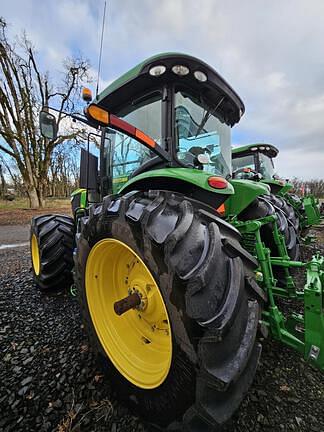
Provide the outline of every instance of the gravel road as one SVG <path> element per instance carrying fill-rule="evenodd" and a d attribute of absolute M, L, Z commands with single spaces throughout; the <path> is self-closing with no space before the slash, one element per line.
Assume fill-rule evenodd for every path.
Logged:
<path fill-rule="evenodd" d="M 150 426 L 144 425 L 125 408 L 116 402 L 113 391 L 106 380 L 89 347 L 83 328 L 76 299 L 67 293 L 62 294 L 42 295 L 33 286 L 30 270 L 29 248 L 24 247 L 0 251 L 0 408 L 0 432 L 16 431 L 56 431 L 60 432 L 75 431 L 151 431 Z M 324 432 L 324 375 L 305 363 L 298 354 L 274 341 L 268 340 L 263 343 L 263 351 L 259 368 L 251 390 L 227 431 L 309 431 Z"/>

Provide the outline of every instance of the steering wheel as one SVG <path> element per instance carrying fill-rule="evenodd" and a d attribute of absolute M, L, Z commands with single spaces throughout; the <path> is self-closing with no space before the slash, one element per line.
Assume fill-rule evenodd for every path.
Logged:
<path fill-rule="evenodd" d="M 245 167 L 237 170 L 232 173 L 232 178 L 238 177 L 236 176 L 239 174 L 244 174 L 243 178 L 258 180 L 260 180 L 262 177 L 260 173 L 253 169 L 251 168 Z"/>

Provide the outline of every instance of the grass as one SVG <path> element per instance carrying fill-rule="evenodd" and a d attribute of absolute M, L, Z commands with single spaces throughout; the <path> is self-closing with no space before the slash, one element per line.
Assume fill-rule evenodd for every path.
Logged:
<path fill-rule="evenodd" d="M 16 198 L 16 199 L 12 201 L 2 200 L 0 198 L 0 210 L 4 209 L 6 210 L 25 209 L 29 209 L 29 200 L 26 198 Z M 45 208 L 62 208 L 69 207 L 70 205 L 70 199 L 68 198 L 47 198 L 45 204 Z"/>

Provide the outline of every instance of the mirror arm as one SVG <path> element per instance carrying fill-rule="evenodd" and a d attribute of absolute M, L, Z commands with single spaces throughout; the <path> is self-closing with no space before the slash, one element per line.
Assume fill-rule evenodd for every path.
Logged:
<path fill-rule="evenodd" d="M 89 121 L 84 117 L 78 114 L 73 114 L 65 112 L 66 111 L 61 111 L 55 108 L 47 106 L 43 106 L 42 109 L 43 110 L 48 110 L 50 109 L 56 112 L 64 114 L 70 117 L 75 120 L 79 121 L 87 125 L 90 125 Z"/>

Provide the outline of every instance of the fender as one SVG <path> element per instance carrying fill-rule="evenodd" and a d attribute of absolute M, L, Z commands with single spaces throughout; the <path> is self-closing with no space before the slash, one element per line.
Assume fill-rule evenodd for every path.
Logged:
<path fill-rule="evenodd" d="M 144 172 L 130 179 L 120 188 L 119 193 L 123 194 L 132 190 L 147 190 L 151 189 L 158 190 L 167 190 L 182 193 L 188 197 L 202 201 L 216 209 L 230 196 L 234 194 L 234 188 L 228 181 L 226 187 L 219 190 L 208 185 L 208 178 L 215 175 L 214 174 L 195 169 L 183 168 L 163 168 Z"/>
<path fill-rule="evenodd" d="M 225 203 L 225 216 L 235 216 L 239 214 L 259 196 L 264 195 L 270 195 L 270 187 L 266 184 L 260 182 L 256 182 L 251 180 L 245 180 L 233 179 L 229 181 L 235 190 L 235 194 L 227 199 Z"/>

